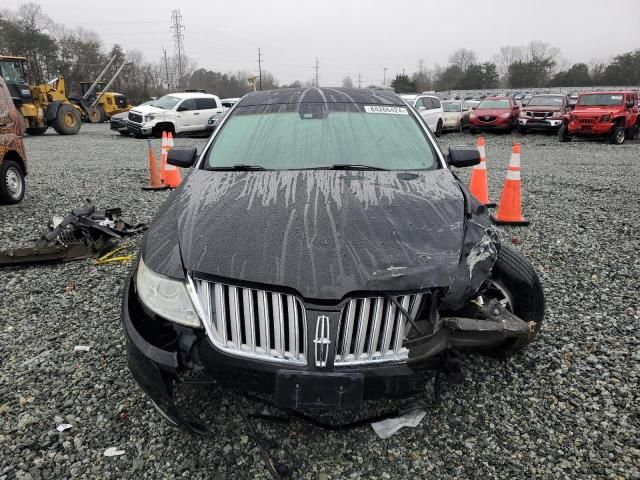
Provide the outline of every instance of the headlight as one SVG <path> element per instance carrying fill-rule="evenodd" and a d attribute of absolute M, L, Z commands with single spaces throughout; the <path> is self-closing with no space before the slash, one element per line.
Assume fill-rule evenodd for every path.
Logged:
<path fill-rule="evenodd" d="M 154 272 L 146 266 L 141 258 L 139 264 L 136 277 L 137 290 L 140 301 L 151 311 L 173 322 L 195 328 L 202 327 L 196 311 L 190 299 L 184 282 L 172 279 Z"/>
<path fill-rule="evenodd" d="M 576 115 L 572 115 L 571 114 L 570 119 L 572 122 L 577 120 L 577 116 Z"/>
<path fill-rule="evenodd" d="M 508 119 L 511 115 L 510 113 L 505 113 L 500 116 L 500 117 L 504 119 Z"/>
<path fill-rule="evenodd" d="M 145 121 L 150 121 L 154 119 L 155 118 L 155 114 L 149 114 L 145 116 Z"/>
<path fill-rule="evenodd" d="M 610 115 L 603 115 L 600 119 L 601 122 L 609 122 L 611 119 Z"/>

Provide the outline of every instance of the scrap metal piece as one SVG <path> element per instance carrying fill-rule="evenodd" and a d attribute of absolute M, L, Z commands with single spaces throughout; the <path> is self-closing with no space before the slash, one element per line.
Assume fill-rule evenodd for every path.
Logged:
<path fill-rule="evenodd" d="M 73 210 L 63 217 L 54 216 L 47 229 L 33 247 L 25 247 L 0 251 L 0 266 L 11 266 L 85 259 L 91 257 L 99 256 L 112 249 L 123 237 L 140 232 L 147 228 L 145 224 L 133 224 L 127 219 L 122 216 L 121 208 L 99 210 L 89 202 L 84 206 Z"/>

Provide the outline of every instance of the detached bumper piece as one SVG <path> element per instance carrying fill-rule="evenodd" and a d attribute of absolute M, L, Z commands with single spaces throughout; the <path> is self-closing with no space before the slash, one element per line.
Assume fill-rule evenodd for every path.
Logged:
<path fill-rule="evenodd" d="M 464 317 L 444 317 L 438 318 L 429 332 L 419 337 L 408 340 L 404 343 L 409 349 L 409 357 L 408 364 L 416 367 L 421 363 L 450 348 L 459 349 L 486 348 L 499 344 L 510 338 L 527 340 L 533 337 L 534 322 L 526 322 L 510 312 L 498 300 L 492 300 L 484 305 L 476 305 L 476 310 L 474 318 Z"/>
<path fill-rule="evenodd" d="M 138 233 L 146 229 L 146 224 L 133 224 L 127 219 L 123 217 L 121 209 L 117 208 L 99 210 L 89 202 L 84 206 L 73 210 L 64 217 L 59 216 L 54 218 L 35 246 L 0 251 L 0 267 L 84 259 L 89 257 L 98 256 L 110 250 L 124 237 Z"/>

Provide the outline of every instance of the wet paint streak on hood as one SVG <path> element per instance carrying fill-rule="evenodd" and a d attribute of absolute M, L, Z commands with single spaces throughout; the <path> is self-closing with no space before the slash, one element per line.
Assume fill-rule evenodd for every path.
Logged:
<path fill-rule="evenodd" d="M 408 173 L 395 172 L 296 171 L 252 172 L 214 172 L 194 169 L 178 190 L 174 191 L 152 224 L 143 243 L 142 254 L 148 266 L 160 273 L 178 278 L 184 276 L 180 269 L 223 277 L 232 281 L 251 282 L 293 289 L 307 299 L 338 300 L 356 291 L 408 290 L 450 286 L 454 281 L 463 243 L 464 201 L 459 185 L 449 170 Z M 182 265 L 177 267 L 178 244 Z"/>

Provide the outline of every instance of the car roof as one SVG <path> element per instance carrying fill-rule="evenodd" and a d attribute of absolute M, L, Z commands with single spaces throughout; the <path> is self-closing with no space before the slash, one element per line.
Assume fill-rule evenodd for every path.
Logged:
<path fill-rule="evenodd" d="M 484 99 L 485 100 L 508 100 L 512 97 L 506 96 L 489 96 Z"/>
<path fill-rule="evenodd" d="M 579 95 L 602 94 L 637 94 L 638 92 L 639 91 L 629 90 L 624 90 L 620 91 L 599 91 L 583 92 L 577 94 Z"/>
<path fill-rule="evenodd" d="M 172 96 L 178 98 L 184 98 L 205 97 L 211 97 L 218 98 L 214 95 L 205 93 L 197 92 L 177 92 L 173 93 L 169 93 L 166 95 Z"/>
<path fill-rule="evenodd" d="M 289 88 L 249 93 L 238 102 L 238 107 L 277 104 L 325 103 L 350 103 L 374 105 L 392 105 L 405 106 L 404 100 L 393 92 L 377 89 L 336 88 L 322 87 L 313 87 L 309 88 Z"/>

